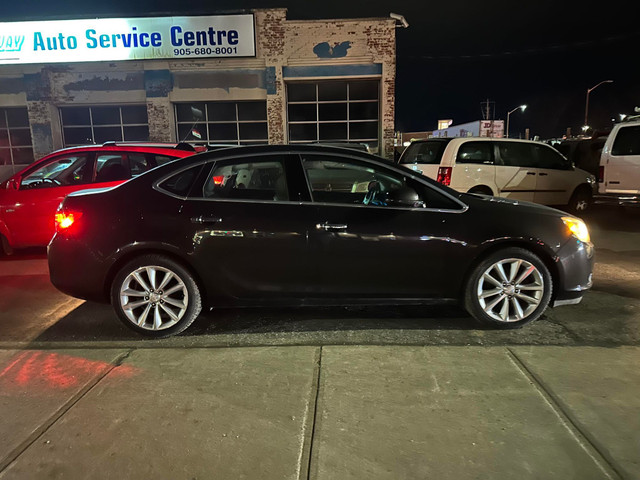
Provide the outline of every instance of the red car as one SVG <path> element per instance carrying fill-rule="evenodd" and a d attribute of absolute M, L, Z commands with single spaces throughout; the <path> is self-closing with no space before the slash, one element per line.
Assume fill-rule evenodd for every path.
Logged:
<path fill-rule="evenodd" d="M 54 215 L 58 206 L 67 194 L 82 189 L 108 187 L 115 186 L 150 169 L 175 159 L 185 157 L 207 149 L 204 147 L 197 147 L 187 144 L 163 144 L 139 143 L 133 144 L 108 142 L 102 145 L 96 145 L 67 148 L 51 153 L 30 165 L 0 185 L 0 240 L 5 253 L 11 253 L 12 249 L 36 246 L 47 246 L 54 233 Z"/>

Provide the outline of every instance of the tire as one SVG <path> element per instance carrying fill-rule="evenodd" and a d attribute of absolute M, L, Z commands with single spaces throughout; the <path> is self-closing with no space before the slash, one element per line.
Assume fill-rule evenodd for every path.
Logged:
<path fill-rule="evenodd" d="M 7 239 L 4 235 L 0 234 L 0 254 L 4 253 L 3 254 L 8 256 L 13 254 L 14 252 L 13 248 L 12 248 Z"/>
<path fill-rule="evenodd" d="M 469 193 L 476 194 L 480 194 L 489 196 L 493 196 L 493 192 L 487 187 L 479 186 L 477 186 L 472 188 L 467 192 Z"/>
<path fill-rule="evenodd" d="M 548 269 L 540 258 L 531 252 L 522 248 L 510 247 L 493 253 L 479 263 L 474 269 L 468 279 L 464 297 L 465 308 L 482 325 L 506 329 L 514 329 L 536 320 L 543 314 L 549 303 L 553 288 L 552 279 Z"/>
<path fill-rule="evenodd" d="M 193 276 L 179 263 L 162 255 L 151 254 L 138 257 L 125 265 L 116 275 L 111 287 L 111 303 L 120 320 L 128 327 L 141 334 L 156 338 L 163 338 L 181 333 L 191 325 L 201 311 L 201 294 Z"/>
<path fill-rule="evenodd" d="M 591 210 L 592 200 L 592 196 L 589 191 L 585 188 L 579 187 L 572 195 L 567 206 L 567 210 L 571 213 L 578 215 L 583 215 Z"/>

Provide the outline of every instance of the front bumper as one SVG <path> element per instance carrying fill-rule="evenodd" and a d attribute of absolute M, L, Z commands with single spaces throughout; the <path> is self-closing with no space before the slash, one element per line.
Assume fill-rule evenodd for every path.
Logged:
<path fill-rule="evenodd" d="M 556 283 L 556 287 L 551 304 L 554 307 L 564 305 L 576 304 L 580 302 L 585 291 L 589 290 L 593 284 L 593 270 L 595 259 L 595 249 L 592 243 L 580 241 L 573 237 L 557 252 L 556 263 L 559 277 Z"/>

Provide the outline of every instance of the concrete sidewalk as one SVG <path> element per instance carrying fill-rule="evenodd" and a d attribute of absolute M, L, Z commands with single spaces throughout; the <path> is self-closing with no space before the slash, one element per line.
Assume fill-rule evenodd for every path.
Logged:
<path fill-rule="evenodd" d="M 640 479 L 640 347 L 514 347 L 292 346 L 286 347 L 186 349 L 0 350 L 0 479 L 156 479 L 448 479 Z"/>

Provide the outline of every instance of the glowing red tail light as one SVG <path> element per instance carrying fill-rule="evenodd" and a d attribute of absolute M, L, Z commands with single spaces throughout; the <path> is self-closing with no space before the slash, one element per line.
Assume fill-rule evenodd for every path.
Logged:
<path fill-rule="evenodd" d="M 452 167 L 439 167 L 437 177 L 437 181 L 442 184 L 446 186 L 450 186 L 451 180 Z"/>
<path fill-rule="evenodd" d="M 604 166 L 600 165 L 602 166 L 599 166 L 598 175 L 598 181 L 599 183 L 603 183 L 604 181 Z"/>
<path fill-rule="evenodd" d="M 76 211 L 69 211 L 64 210 L 58 211 L 55 215 L 55 222 L 56 232 L 66 231 L 71 227 L 78 222 L 82 215 L 82 212 Z"/>
<path fill-rule="evenodd" d="M 214 176 L 213 178 L 213 182 L 215 186 L 220 186 L 224 184 L 224 181 L 225 177 L 223 176 Z"/>

